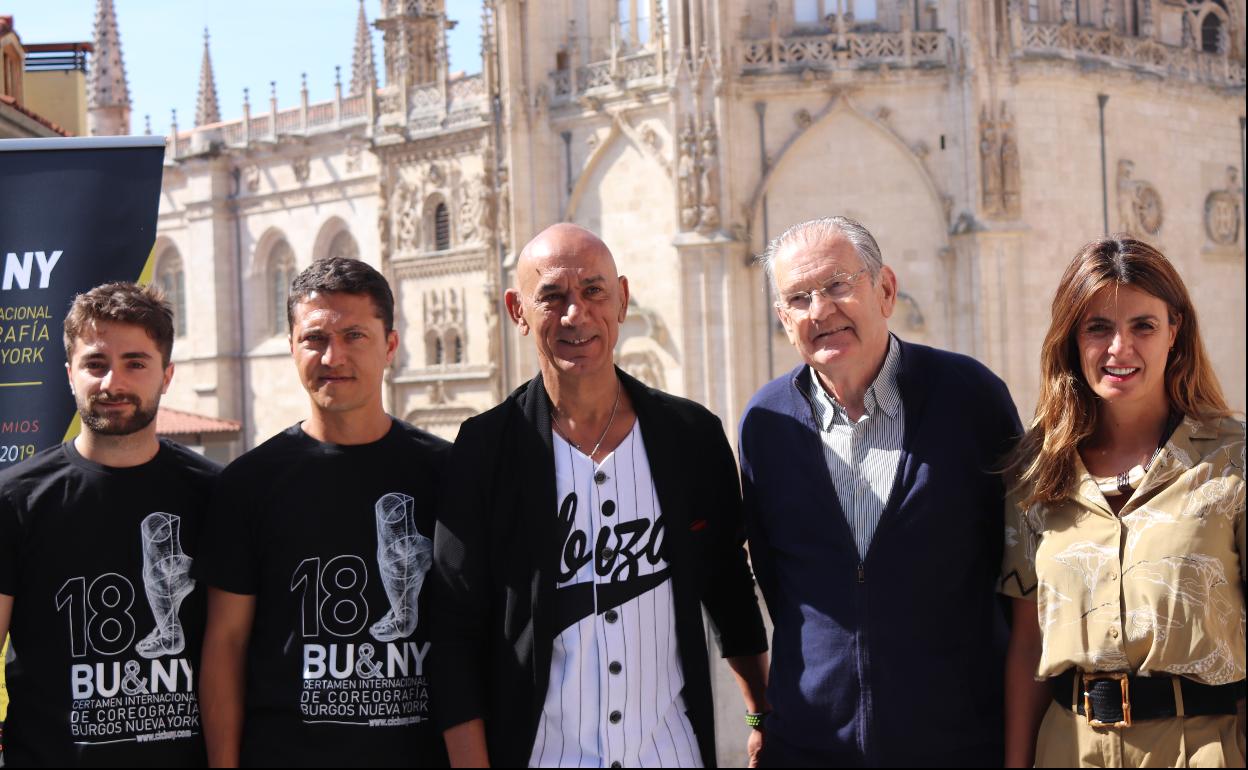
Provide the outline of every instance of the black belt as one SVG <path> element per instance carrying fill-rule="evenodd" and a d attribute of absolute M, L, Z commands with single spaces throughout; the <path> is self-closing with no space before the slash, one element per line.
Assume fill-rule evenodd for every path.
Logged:
<path fill-rule="evenodd" d="M 1074 707 L 1080 715 L 1086 716 L 1090 725 L 1101 727 L 1125 727 L 1136 721 L 1178 716 L 1172 675 L 1144 677 L 1118 672 L 1083 672 L 1071 669 L 1049 680 L 1054 700 L 1065 708 Z M 1244 681 L 1217 686 L 1202 684 L 1183 677 L 1177 677 L 1182 695 L 1183 712 L 1187 716 L 1216 715 L 1233 715 L 1237 713 L 1237 700 L 1244 698 Z M 1075 691 L 1076 675 L 1082 685 Z"/>

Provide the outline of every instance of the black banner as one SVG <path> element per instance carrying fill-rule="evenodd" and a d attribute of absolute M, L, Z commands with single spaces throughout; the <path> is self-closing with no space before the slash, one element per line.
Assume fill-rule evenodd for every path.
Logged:
<path fill-rule="evenodd" d="M 66 378 L 62 323 L 73 296 L 108 281 L 146 279 L 155 237 L 164 152 L 163 137 L 110 137 L 0 140 L 0 471 L 76 434 L 79 422 Z"/>

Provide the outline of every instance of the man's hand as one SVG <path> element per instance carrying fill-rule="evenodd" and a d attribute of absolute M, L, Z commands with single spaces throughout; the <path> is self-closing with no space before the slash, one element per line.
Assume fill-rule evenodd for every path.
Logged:
<path fill-rule="evenodd" d="M 759 767 L 760 756 L 765 742 L 765 730 L 760 728 L 752 728 L 747 743 L 748 768 L 754 768 Z"/>

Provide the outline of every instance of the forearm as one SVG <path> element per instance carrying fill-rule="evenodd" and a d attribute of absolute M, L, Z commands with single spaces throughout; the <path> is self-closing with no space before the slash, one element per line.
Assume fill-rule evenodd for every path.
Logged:
<path fill-rule="evenodd" d="M 763 713 L 770 710 L 766 697 L 767 678 L 769 665 L 767 652 L 762 654 L 730 657 L 726 659 L 733 673 L 743 698 L 747 713 Z"/>
<path fill-rule="evenodd" d="M 1040 725 L 1051 697 L 1047 683 L 1034 679 L 1040 657 L 1041 637 L 1038 627 L 1033 630 L 1024 625 L 1029 622 L 1035 623 L 1034 601 L 1028 618 L 1027 613 L 1020 613 L 1016 605 L 1014 629 L 1007 650 L 1005 674 L 1005 763 L 1007 767 L 1032 767 L 1034 763 L 1035 744 Z M 1015 599 L 1015 603 L 1027 601 Z"/>
<path fill-rule="evenodd" d="M 474 767 L 485 768 L 490 767 L 485 735 L 483 719 L 473 719 L 445 730 L 443 734 L 447 749 L 451 767 Z"/>
<path fill-rule="evenodd" d="M 238 767 L 243 724 L 245 675 L 244 652 L 226 643 L 206 637 L 204 646 L 200 680 L 200 707 L 209 765 L 213 767 Z"/>

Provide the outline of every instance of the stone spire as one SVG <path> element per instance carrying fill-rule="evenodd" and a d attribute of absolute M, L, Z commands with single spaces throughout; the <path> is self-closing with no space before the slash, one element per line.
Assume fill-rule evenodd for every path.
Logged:
<path fill-rule="evenodd" d="M 360 0 L 353 56 L 352 71 L 352 76 L 349 93 L 354 94 L 366 93 L 377 81 L 371 36 L 364 8 L 364 0 Z"/>
<path fill-rule="evenodd" d="M 204 44 L 199 84 L 195 122 L 195 127 L 220 122 L 220 114 L 209 48 L 209 37 L 208 28 L 204 29 Z"/>
<path fill-rule="evenodd" d="M 97 0 L 93 36 L 94 60 L 89 68 L 87 81 L 88 115 L 88 132 L 92 135 L 128 135 L 130 128 L 130 102 L 124 68 L 118 26 L 112 0 Z"/>

